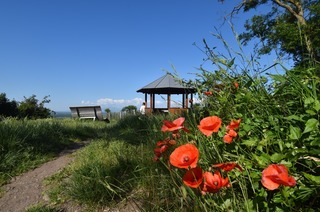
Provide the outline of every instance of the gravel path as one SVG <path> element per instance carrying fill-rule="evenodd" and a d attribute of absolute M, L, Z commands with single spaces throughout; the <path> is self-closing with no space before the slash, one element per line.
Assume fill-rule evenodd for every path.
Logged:
<path fill-rule="evenodd" d="M 88 141 L 80 144 L 78 143 L 73 146 L 69 149 L 62 152 L 59 157 L 53 160 L 48 162 L 37 168 L 14 178 L 9 184 L 3 186 L 2 188 L 5 192 L 3 196 L 0 199 L 0 212 L 20 212 L 25 211 L 25 209 L 33 205 L 44 201 L 42 193 L 44 189 L 42 182 L 44 179 L 54 174 L 68 165 L 74 159 L 71 153 L 84 146 Z"/>

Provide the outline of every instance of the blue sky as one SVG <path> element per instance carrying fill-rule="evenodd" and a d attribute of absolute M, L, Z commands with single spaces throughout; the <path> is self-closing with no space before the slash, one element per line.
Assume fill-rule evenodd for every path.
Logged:
<path fill-rule="evenodd" d="M 69 106 L 92 105 L 100 105 L 104 108 L 118 110 L 127 105 L 135 105 L 139 107 L 144 99 L 144 95 L 135 91 L 163 76 L 167 71 L 176 73 L 183 78 L 192 79 L 206 56 L 192 44 L 203 46 L 202 39 L 207 39 L 210 46 L 222 47 L 219 41 L 215 41 L 210 33 L 215 32 L 215 27 L 221 31 L 227 40 L 234 41 L 234 37 L 227 25 L 221 26 L 224 16 L 231 11 L 235 1 L 227 1 L 223 5 L 216 0 L 115 0 L 0 0 L 0 93 L 7 93 L 7 98 L 22 101 L 24 96 L 29 97 L 34 94 L 40 100 L 48 94 L 51 102 L 45 106 L 55 111 L 69 111 Z M 236 29 L 240 31 L 242 24 L 248 16 L 241 14 L 235 19 Z M 269 63 L 274 59 L 269 58 Z"/>

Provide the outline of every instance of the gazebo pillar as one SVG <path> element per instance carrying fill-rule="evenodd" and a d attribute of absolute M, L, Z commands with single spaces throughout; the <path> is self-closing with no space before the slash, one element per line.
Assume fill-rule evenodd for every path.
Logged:
<path fill-rule="evenodd" d="M 144 103 L 145 101 L 145 107 L 148 108 L 147 94 L 146 92 L 145 94 L 145 98 Z"/>
<path fill-rule="evenodd" d="M 149 98 L 150 96 L 150 111 L 152 112 L 154 107 L 153 103 L 154 105 L 153 101 L 152 94 L 151 92 Z"/>
<path fill-rule="evenodd" d="M 184 100 L 185 104 L 183 108 L 188 108 L 188 92 L 187 94 L 183 94 L 185 95 L 185 99 Z"/>
<path fill-rule="evenodd" d="M 155 94 L 153 92 L 152 97 L 153 106 L 152 111 L 154 111 L 155 107 Z"/>
<path fill-rule="evenodd" d="M 171 94 L 167 94 L 167 107 L 168 111 L 170 108 L 171 98 Z"/>
<path fill-rule="evenodd" d="M 185 108 L 185 94 L 182 94 L 182 108 Z"/>

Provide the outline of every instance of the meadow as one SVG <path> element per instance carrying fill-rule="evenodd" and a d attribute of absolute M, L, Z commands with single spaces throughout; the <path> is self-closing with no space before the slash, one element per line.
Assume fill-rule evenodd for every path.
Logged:
<path fill-rule="evenodd" d="M 287 71 L 280 63 L 273 64 L 282 68 L 284 74 L 266 73 L 264 68 L 259 68 L 259 62 L 238 55 L 227 57 L 215 54 L 208 46 L 208 57 L 215 65 L 215 69 L 210 71 L 200 68 L 193 81 L 183 82 L 196 88 L 201 104 L 195 104 L 188 113 L 180 115 L 154 115 L 150 116 L 132 115 L 110 123 L 61 119 L 27 120 L 5 119 L 0 122 L 0 184 L 8 182 L 10 178 L 49 160 L 73 143 L 83 140 L 91 140 L 90 144 L 76 153 L 74 162 L 62 171 L 44 181 L 49 188 L 50 203 L 33 207 L 28 211 L 59 211 L 64 203 L 71 201 L 81 205 L 88 211 L 96 211 L 106 208 L 118 208 L 128 202 L 134 203 L 140 211 L 317 211 L 320 206 L 320 145 L 319 116 L 320 106 L 319 95 L 320 81 L 319 66 L 315 63 L 299 66 Z"/>
<path fill-rule="evenodd" d="M 232 76 L 223 68 L 213 72 L 203 71 L 201 76 L 203 81 L 197 80 L 195 84 L 204 105 L 196 105 L 186 115 L 161 115 L 147 116 L 135 115 L 107 124 L 103 122 L 80 121 L 68 119 L 24 120 L 6 119 L 0 122 L 1 138 L 1 183 L 5 183 L 10 177 L 43 163 L 73 142 L 90 139 L 92 143 L 77 152 L 75 161 L 61 172 L 47 179 L 45 184 L 50 187 L 50 204 L 33 207 L 30 211 L 59 211 L 59 206 L 68 201 L 73 201 L 84 206 L 89 212 L 107 207 L 116 208 L 127 202 L 134 202 L 141 211 L 316 211 L 320 205 L 320 165 L 319 114 L 320 106 L 318 90 L 320 81 L 316 68 L 310 68 L 302 72 L 298 70 L 289 70 L 283 75 L 270 75 L 270 80 L 263 76 L 254 76 L 247 74 Z"/>

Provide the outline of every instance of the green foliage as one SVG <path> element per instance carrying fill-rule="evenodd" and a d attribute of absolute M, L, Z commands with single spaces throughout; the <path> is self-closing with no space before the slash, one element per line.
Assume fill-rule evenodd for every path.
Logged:
<path fill-rule="evenodd" d="M 193 83 L 197 90 L 202 106 L 187 116 L 187 127 L 191 133 L 181 135 L 181 138 L 177 140 L 178 145 L 192 142 L 197 146 L 200 152 L 200 158 L 198 165 L 206 171 L 211 170 L 211 164 L 230 162 L 236 162 L 243 167 L 244 172 L 232 171 L 225 174 L 231 182 L 231 188 L 227 188 L 214 194 L 202 196 L 198 189 L 192 189 L 181 183 L 184 172 L 169 165 L 169 156 L 174 148 L 169 150 L 161 160 L 159 166 L 167 168 L 171 179 L 171 183 L 167 181 L 158 184 L 170 183 L 174 189 L 165 190 L 176 200 L 180 200 L 183 207 L 189 210 L 210 211 L 293 211 L 316 211 L 319 205 L 320 190 L 319 179 L 320 147 L 319 114 L 320 107 L 319 98 L 319 87 L 320 79 L 317 73 L 318 67 L 304 68 L 298 67 L 291 70 L 286 70 L 284 75 L 272 74 L 263 75 L 255 74 L 250 74 L 250 69 L 256 69 L 256 64 L 251 60 L 243 69 L 235 63 L 240 59 L 230 54 L 230 58 L 218 55 L 205 43 L 208 60 L 214 61 L 215 71 L 208 71 L 202 68 Z M 294 187 L 281 186 L 277 189 L 272 191 L 262 186 L 261 182 L 262 172 L 269 164 L 282 164 L 289 168 L 289 174 L 293 176 L 297 183 Z M 201 119 L 208 116 L 218 116 L 224 121 L 219 132 L 208 137 L 202 135 L 197 127 Z M 238 135 L 230 145 L 223 142 L 223 137 L 226 132 L 226 125 L 233 119 L 241 119 Z M 176 208 L 180 207 L 178 201 L 173 201 L 171 207 Z M 168 207 L 164 203 L 163 205 L 158 207 Z M 242 61 L 245 65 L 248 61 Z M 159 126 L 158 131 L 161 134 Z"/>
<path fill-rule="evenodd" d="M 41 102 L 40 103 L 38 99 L 36 99 L 36 95 L 33 95 L 29 97 L 28 98 L 24 97 L 24 101 L 20 102 L 19 106 L 18 107 L 19 113 L 19 117 L 22 118 L 29 118 L 33 119 L 44 118 L 49 118 L 51 115 L 51 110 L 43 106 L 45 105 L 45 104 L 50 102 L 51 101 L 47 98 L 50 96 L 45 96 Z"/>
<path fill-rule="evenodd" d="M 9 117 L 16 117 L 18 115 L 18 111 L 17 107 L 18 103 L 17 102 L 13 100 L 11 101 L 7 98 L 5 93 L 0 93 L 0 116 Z"/>
<path fill-rule="evenodd" d="M 124 107 L 121 109 L 122 112 L 126 111 L 132 113 L 137 111 L 137 107 L 133 105 L 129 105 Z"/>
<path fill-rule="evenodd" d="M 0 186 L 12 177 L 37 166 L 42 163 L 56 156 L 61 151 L 69 146 L 75 141 L 88 139 L 96 137 L 105 136 L 104 131 L 106 127 L 105 122 L 83 122 L 75 120 L 65 120 L 47 119 L 29 120 L 27 119 L 19 120 L 12 118 L 7 118 L 0 122 Z"/>
<path fill-rule="evenodd" d="M 300 64 L 304 64 L 308 61 L 313 60 L 319 61 L 320 57 L 319 50 L 320 39 L 319 38 L 320 31 L 319 27 L 320 23 L 319 19 L 320 11 L 318 1 L 313 0 L 305 1 L 296 0 L 292 1 L 274 0 L 252 0 L 248 1 L 244 1 L 239 5 L 235 11 L 239 12 L 242 7 L 244 12 L 251 11 L 261 6 L 266 13 L 255 15 L 250 19 L 246 21 L 245 26 L 246 31 L 240 35 L 240 39 L 246 44 L 250 41 L 256 39 L 260 40 L 259 48 L 254 49 L 260 54 L 269 54 L 271 51 L 278 50 L 280 54 L 289 55 L 293 57 L 294 61 Z"/>

